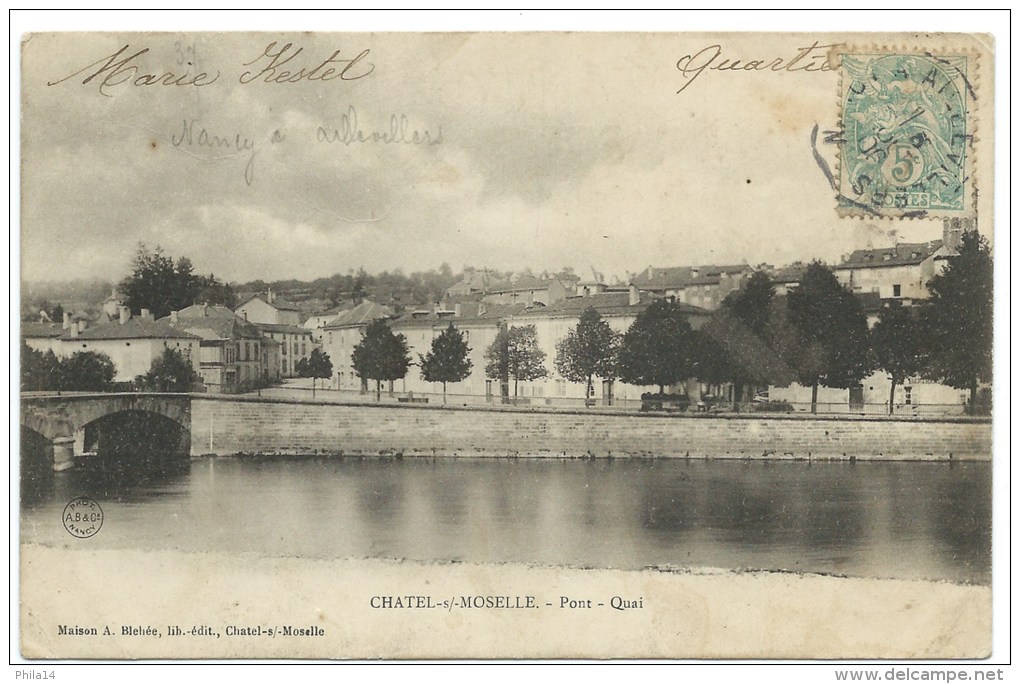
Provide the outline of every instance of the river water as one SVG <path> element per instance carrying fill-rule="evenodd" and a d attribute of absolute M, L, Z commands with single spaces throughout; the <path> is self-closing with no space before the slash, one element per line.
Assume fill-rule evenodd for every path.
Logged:
<path fill-rule="evenodd" d="M 373 459 L 201 458 L 178 466 L 41 473 L 22 481 L 21 540 L 62 547 L 231 552 L 319 558 L 404 558 L 428 561 L 510 562 L 626 569 L 654 566 L 802 571 L 855 576 L 945 580 L 989 584 L 991 574 L 991 465 L 986 463 L 860 462 L 854 463 L 645 460 Z M 105 521 L 96 536 L 80 540 L 66 533 L 61 522 L 64 505 L 78 496 L 89 496 L 101 504 Z"/>

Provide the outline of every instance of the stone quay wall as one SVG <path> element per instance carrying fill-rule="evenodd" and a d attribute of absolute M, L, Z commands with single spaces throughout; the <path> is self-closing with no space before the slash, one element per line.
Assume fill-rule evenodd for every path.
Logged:
<path fill-rule="evenodd" d="M 563 410 L 502 407 L 451 407 L 360 403 L 346 404 L 193 395 L 191 454 L 316 454 L 346 456 L 511 457 L 588 458 L 618 457 L 883 460 L 992 460 L 992 424 L 988 418 L 905 419 L 870 417 L 740 414 L 715 415 L 634 413 L 594 409 Z"/>

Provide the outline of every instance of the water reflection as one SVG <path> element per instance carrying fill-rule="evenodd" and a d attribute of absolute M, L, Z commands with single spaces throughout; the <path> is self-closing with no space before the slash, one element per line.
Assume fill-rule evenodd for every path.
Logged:
<path fill-rule="evenodd" d="M 23 482 L 22 538 L 52 545 L 70 542 L 59 522 L 59 512 L 69 499 L 85 494 L 102 502 L 106 516 L 103 531 L 86 543 L 94 547 L 242 551 L 314 557 L 372 557 L 538 563 L 627 569 L 656 566 L 780 569 L 867 576 L 944 579 L 986 583 L 990 581 L 990 464 L 757 462 L 636 460 L 594 462 L 462 459 L 444 460 L 271 459 L 213 458 L 177 465 L 167 461 L 126 468 L 94 468 L 51 474 Z"/>

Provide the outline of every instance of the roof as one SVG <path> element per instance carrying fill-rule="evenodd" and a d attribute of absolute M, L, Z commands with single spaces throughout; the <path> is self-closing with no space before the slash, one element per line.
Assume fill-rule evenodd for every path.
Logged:
<path fill-rule="evenodd" d="M 103 340 L 126 339 L 198 339 L 198 336 L 183 330 L 175 328 L 168 323 L 166 319 L 154 320 L 150 318 L 132 317 L 122 324 L 119 321 L 101 324 L 83 331 L 73 338 L 68 330 L 60 338 L 66 340 Z"/>
<path fill-rule="evenodd" d="M 55 323 L 29 322 L 23 322 L 21 325 L 21 337 L 26 338 L 58 338 L 64 333 L 64 329 L 59 325 Z"/>
<path fill-rule="evenodd" d="M 542 290 L 546 289 L 557 280 L 554 278 L 543 278 L 527 275 L 523 275 L 514 279 L 490 283 L 487 289 L 488 294 L 489 293 Z"/>
<path fill-rule="evenodd" d="M 523 312 L 520 316 L 544 316 L 557 317 L 566 316 L 575 317 L 588 308 L 594 308 L 603 316 L 626 315 L 637 315 L 661 297 L 650 292 L 640 292 L 638 304 L 630 305 L 630 291 L 607 291 L 583 296 L 573 296 L 544 307 L 534 307 Z M 710 315 L 709 311 L 700 307 L 679 302 L 675 305 L 684 313 Z"/>
<path fill-rule="evenodd" d="M 803 276 L 807 268 L 806 264 L 795 263 L 791 265 L 780 267 L 767 271 L 770 279 L 774 284 L 782 284 L 799 283 Z"/>
<path fill-rule="evenodd" d="M 836 269 L 867 268 L 877 268 L 918 264 L 930 257 L 942 247 L 942 240 L 936 240 L 923 243 L 898 243 L 892 247 L 873 249 L 856 250 L 848 256 L 839 264 L 832 268 Z"/>
<path fill-rule="evenodd" d="M 353 308 L 343 312 L 323 326 L 324 329 L 344 327 L 360 326 L 379 318 L 388 318 L 392 316 L 392 311 L 389 307 L 378 304 L 369 300 L 365 300 Z"/>
<path fill-rule="evenodd" d="M 641 289 L 655 290 L 686 287 L 694 285 L 719 283 L 724 274 L 729 276 L 754 270 L 747 264 L 735 264 L 733 265 L 710 265 L 658 268 L 654 266 L 637 273 L 631 281 Z"/>
<path fill-rule="evenodd" d="M 204 339 L 261 339 L 261 334 L 255 325 L 244 320 L 228 308 L 217 305 L 194 305 L 177 312 L 178 323 L 173 326 L 178 329 L 188 331 Z M 170 317 L 159 319 L 169 323 Z"/>
<path fill-rule="evenodd" d="M 473 323 L 497 323 L 504 318 L 524 312 L 526 307 L 522 304 L 497 304 L 474 302 L 466 302 L 461 304 L 461 315 L 457 316 L 455 310 L 448 309 L 437 312 L 433 310 L 423 310 L 408 312 L 392 323 L 394 327 L 431 326 L 438 324 L 456 323 L 460 324 Z"/>
<path fill-rule="evenodd" d="M 278 297 L 274 297 L 272 302 L 268 301 L 267 297 L 259 293 L 246 298 L 237 308 L 241 307 L 256 299 L 261 301 L 266 304 L 279 310 L 296 311 L 301 311 L 300 307 L 288 301 L 282 299 Z"/>
<path fill-rule="evenodd" d="M 311 335 L 311 329 L 300 326 L 284 324 L 254 323 L 257 329 L 264 333 L 270 332 L 277 333 L 283 333 L 305 335 Z"/>

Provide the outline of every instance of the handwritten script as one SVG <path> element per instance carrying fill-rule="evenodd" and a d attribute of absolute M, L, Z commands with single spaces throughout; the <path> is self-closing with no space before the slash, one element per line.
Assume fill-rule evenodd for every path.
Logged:
<path fill-rule="evenodd" d="M 835 68 L 829 64 L 827 52 L 838 44 L 819 45 L 817 41 L 808 46 L 796 48 L 797 52 L 791 57 L 773 57 L 746 59 L 738 59 L 725 56 L 721 45 L 710 45 L 694 53 L 682 56 L 676 63 L 676 67 L 685 82 L 675 93 L 680 94 L 690 86 L 704 71 L 732 72 L 736 71 L 747 72 L 757 71 L 790 72 L 803 71 L 807 72 L 830 71 Z"/>
<path fill-rule="evenodd" d="M 366 77 L 374 71 L 375 65 L 368 62 L 370 49 L 363 49 L 353 57 L 344 58 L 341 50 L 335 50 L 326 59 L 303 62 L 304 48 L 288 43 L 280 45 L 275 41 L 268 44 L 257 57 L 240 65 L 247 68 L 236 79 L 242 86 L 257 83 L 280 85 L 304 82 L 355 81 Z M 96 87 L 99 94 L 111 98 L 119 87 L 183 86 L 207 87 L 219 82 L 222 74 L 220 70 L 200 71 L 187 69 L 191 62 L 174 71 L 148 67 L 142 59 L 151 52 L 147 46 L 135 50 L 128 43 L 111 55 L 104 56 L 61 78 L 46 83 L 52 87 L 82 77 L 81 84 Z"/>

